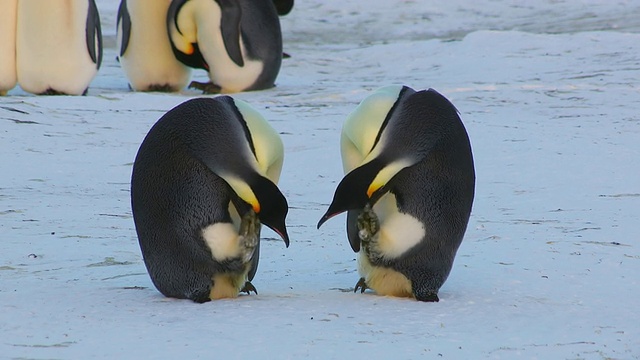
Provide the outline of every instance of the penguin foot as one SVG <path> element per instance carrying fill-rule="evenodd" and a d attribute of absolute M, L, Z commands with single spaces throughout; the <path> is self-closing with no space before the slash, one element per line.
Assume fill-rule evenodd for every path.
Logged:
<path fill-rule="evenodd" d="M 218 94 L 220 93 L 222 89 L 221 87 L 210 82 L 205 83 L 203 82 L 192 81 L 189 85 L 188 87 L 189 89 L 193 88 L 199 90 L 200 90 L 205 94 Z"/>
<path fill-rule="evenodd" d="M 43 92 L 39 93 L 38 95 L 56 96 L 61 95 L 67 95 L 66 93 L 50 88 L 49 88 Z M 86 89 L 85 92 L 87 91 Z"/>
<path fill-rule="evenodd" d="M 438 293 L 428 292 L 430 293 L 421 294 L 417 294 L 419 293 L 414 294 L 416 300 L 424 302 L 439 302 L 439 298 L 437 294 Z"/>
<path fill-rule="evenodd" d="M 370 288 L 367 285 L 364 277 L 361 277 L 356 284 L 354 289 L 354 293 L 358 291 L 359 288 L 360 290 L 361 294 L 362 293 L 366 292 L 364 291 Z"/>
<path fill-rule="evenodd" d="M 242 218 L 239 231 L 239 245 L 241 249 L 240 257 L 243 263 L 249 263 L 259 242 L 260 228 L 261 224 L 256 214 L 253 210 L 249 210 Z"/>
<path fill-rule="evenodd" d="M 254 286 L 250 281 L 246 281 L 243 287 L 240 291 L 249 295 L 253 292 L 257 295 L 258 294 L 257 290 Z"/>
<path fill-rule="evenodd" d="M 376 264 L 380 262 L 383 257 L 378 245 L 378 235 L 380 228 L 379 220 L 372 208 L 370 204 L 367 204 L 357 219 L 358 233 L 362 246 L 362 247 L 372 264 Z"/>
<path fill-rule="evenodd" d="M 146 91 L 151 92 L 175 92 L 176 90 L 175 86 L 174 86 L 170 84 L 151 84 L 147 87 Z"/>

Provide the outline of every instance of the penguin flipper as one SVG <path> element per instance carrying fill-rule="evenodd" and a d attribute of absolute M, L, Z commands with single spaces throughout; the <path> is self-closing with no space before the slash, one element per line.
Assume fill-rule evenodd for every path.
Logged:
<path fill-rule="evenodd" d="M 100 68 L 102 60 L 102 54 L 103 50 L 102 45 L 102 37 L 100 19 L 98 10 L 94 0 L 88 0 L 89 5 L 86 26 L 86 43 L 89 54 L 92 60 L 96 65 L 98 70 Z"/>
<path fill-rule="evenodd" d="M 131 20 L 126 4 L 126 0 L 122 0 L 119 7 L 117 15 L 117 27 L 121 27 L 122 31 L 121 36 L 121 44 L 119 54 L 120 57 L 123 56 L 127 49 L 129 44 L 131 29 Z"/>
<path fill-rule="evenodd" d="M 251 258 L 249 263 L 250 269 L 247 277 L 249 281 L 253 280 L 254 277 L 257 271 L 259 260 L 260 246 L 260 242 L 259 239 L 257 244 L 255 247 L 254 252 Z M 260 237 L 259 232 L 258 235 L 258 239 L 261 238 Z M 254 291 L 255 291 L 257 295 L 257 292 L 254 287 Z"/>
<path fill-rule="evenodd" d="M 241 31 L 240 26 L 242 15 L 242 11 L 237 1 L 223 0 L 218 0 L 221 10 L 221 25 L 220 23 L 221 32 L 225 48 L 231 60 L 239 66 L 244 67 L 244 61 L 242 55 L 240 46 L 241 36 Z"/>
<path fill-rule="evenodd" d="M 361 211 L 359 210 L 349 210 L 347 213 L 347 236 L 352 249 L 356 253 L 360 251 L 360 242 L 359 231 L 357 222 L 359 215 L 360 217 Z"/>
<path fill-rule="evenodd" d="M 275 7 L 277 12 L 279 16 L 287 15 L 292 9 L 294 5 L 294 0 L 273 0 L 273 3 Z"/>

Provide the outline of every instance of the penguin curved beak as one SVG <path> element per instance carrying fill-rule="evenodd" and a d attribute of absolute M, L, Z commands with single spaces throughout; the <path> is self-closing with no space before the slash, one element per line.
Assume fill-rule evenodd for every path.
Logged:
<path fill-rule="evenodd" d="M 266 178 L 261 176 L 255 176 L 251 182 L 251 186 L 256 196 L 257 203 L 248 205 L 253 207 L 261 222 L 278 234 L 282 238 L 287 248 L 289 245 L 289 238 L 286 227 L 285 221 L 288 210 L 288 204 L 284 196 L 273 182 Z"/>
<path fill-rule="evenodd" d="M 375 159 L 353 170 L 345 176 L 339 184 L 334 194 L 333 200 L 327 211 L 321 218 L 317 225 L 318 230 L 323 223 L 331 218 L 345 211 L 362 209 L 369 203 L 373 204 L 386 190 L 383 184 L 373 183 L 376 176 L 384 166 L 383 162 L 378 159 Z"/>

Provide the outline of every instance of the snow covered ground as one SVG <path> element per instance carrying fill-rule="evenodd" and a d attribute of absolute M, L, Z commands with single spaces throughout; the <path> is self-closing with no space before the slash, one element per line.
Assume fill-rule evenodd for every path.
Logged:
<path fill-rule="evenodd" d="M 495 1 L 297 1 L 295 10 L 282 20 L 287 58 L 274 89 L 235 95 L 256 107 L 282 135 L 287 154 L 280 185 L 291 206 L 288 224 L 292 244 L 288 250 L 276 235 L 265 228 L 259 271 L 253 282 L 260 294 L 203 304 L 164 298 L 153 287 L 142 262 L 129 207 L 130 168 L 139 145 L 149 128 L 166 110 L 198 94 L 187 89 L 180 94 L 131 93 L 115 57 L 115 0 L 98 0 L 107 47 L 103 67 L 86 97 L 35 97 L 15 88 L 0 103 L 0 359 L 220 358 L 451 359 L 640 359 L 640 248 L 638 221 L 640 202 L 640 1 Z M 354 256 L 344 235 L 344 215 L 315 230 L 342 175 L 338 146 L 340 126 L 349 112 L 376 87 L 396 83 L 439 90 L 457 106 L 471 138 L 477 170 L 476 198 L 470 223 L 450 277 L 441 290 L 439 304 L 351 292 L 358 278 Z"/>

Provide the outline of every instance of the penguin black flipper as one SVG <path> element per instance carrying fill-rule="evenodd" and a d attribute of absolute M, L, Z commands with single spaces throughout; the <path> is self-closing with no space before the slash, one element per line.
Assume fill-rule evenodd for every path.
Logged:
<path fill-rule="evenodd" d="M 260 241 L 256 246 L 253 254 L 250 261 L 250 269 L 247 277 L 249 281 L 252 281 L 255 276 L 256 273 L 258 268 L 260 249 Z M 259 238 L 259 233 L 258 236 Z"/>
<path fill-rule="evenodd" d="M 240 46 L 242 10 L 237 1 L 229 0 L 215 0 L 219 3 L 221 11 L 221 20 L 220 28 L 225 48 L 232 61 L 241 67 L 245 65 Z"/>
<path fill-rule="evenodd" d="M 359 230 L 357 224 L 357 220 L 361 213 L 361 210 L 347 210 L 347 219 L 346 223 L 347 231 L 347 236 L 352 249 L 356 253 L 360 251 L 360 243 L 361 243 L 359 235 Z"/>
<path fill-rule="evenodd" d="M 86 29 L 86 43 L 89 54 L 92 60 L 96 65 L 97 69 L 99 69 L 101 65 L 103 53 L 102 38 L 100 19 L 98 10 L 94 0 L 88 0 L 89 7 L 87 16 Z"/>
<path fill-rule="evenodd" d="M 172 37 L 172 30 L 175 30 L 177 33 L 182 34 L 182 32 L 178 25 L 178 15 L 182 8 L 189 0 L 172 0 L 167 11 L 167 30 L 172 50 L 176 58 L 185 65 L 192 68 L 209 70 L 209 66 L 202 54 L 197 43 L 190 43 L 191 51 L 185 52 L 178 48 Z"/>
<path fill-rule="evenodd" d="M 119 56 L 123 56 L 126 51 L 128 47 L 130 38 L 131 30 L 131 19 L 126 5 L 127 1 L 126 0 L 122 0 L 118 9 L 117 18 L 117 27 L 121 26 L 122 32 L 122 39 L 121 46 L 119 52 Z"/>
<path fill-rule="evenodd" d="M 288 14 L 292 9 L 294 5 L 294 0 L 273 0 L 273 3 L 277 11 L 278 15 L 283 16 Z"/>

